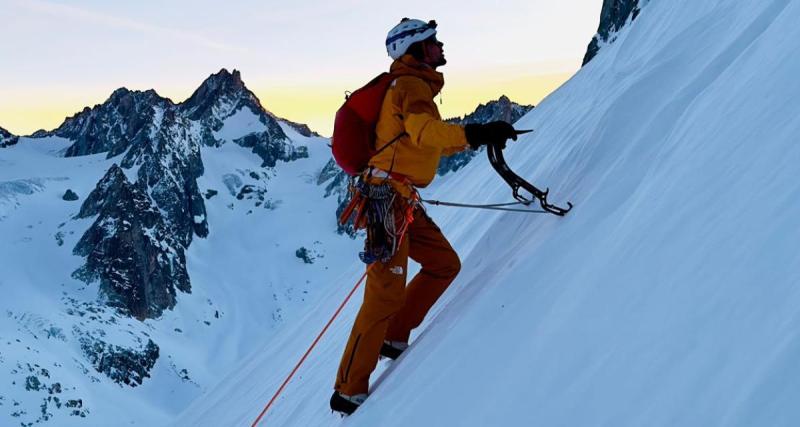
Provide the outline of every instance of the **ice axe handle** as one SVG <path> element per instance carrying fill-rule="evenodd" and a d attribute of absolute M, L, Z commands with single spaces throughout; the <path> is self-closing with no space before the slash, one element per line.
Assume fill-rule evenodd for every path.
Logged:
<path fill-rule="evenodd" d="M 516 136 L 523 134 L 529 133 L 533 131 L 533 129 L 521 130 L 519 130 L 515 129 L 514 131 Z"/>

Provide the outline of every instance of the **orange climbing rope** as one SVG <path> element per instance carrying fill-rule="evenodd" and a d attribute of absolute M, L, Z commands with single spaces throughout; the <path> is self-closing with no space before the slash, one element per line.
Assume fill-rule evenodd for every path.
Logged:
<path fill-rule="evenodd" d="M 256 427 L 261 420 L 303 363 L 324 334 L 345 306 L 366 277 L 372 264 L 371 264 L 360 278 L 319 334 L 308 349 L 289 374 L 258 416 L 250 427 Z M 405 238 L 409 226 L 414 218 L 414 210 L 419 204 L 419 196 L 415 191 L 410 199 L 410 201 L 402 215 L 402 219 L 398 242 L 398 248 Z M 340 219 L 344 224 L 355 209 L 355 204 L 351 202 L 352 207 L 346 208 L 347 216 L 343 215 Z M 363 209 L 363 205 L 357 209 Z"/>
<path fill-rule="evenodd" d="M 367 272 L 364 273 L 327 323 L 308 349 L 272 397 L 252 424 L 251 427 L 255 427 L 266 413 L 281 393 L 285 387 L 313 349 L 355 292 L 367 275 Z"/>

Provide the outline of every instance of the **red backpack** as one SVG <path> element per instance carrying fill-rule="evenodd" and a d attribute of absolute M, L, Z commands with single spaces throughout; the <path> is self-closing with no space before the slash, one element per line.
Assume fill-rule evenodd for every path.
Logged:
<path fill-rule="evenodd" d="M 338 165 L 349 175 L 357 175 L 365 170 L 371 157 L 376 154 L 375 143 L 376 138 L 375 129 L 386 92 L 391 84 L 397 76 L 384 72 L 359 89 L 346 97 L 346 101 L 339 109 L 336 114 L 331 144 L 334 158 Z"/>

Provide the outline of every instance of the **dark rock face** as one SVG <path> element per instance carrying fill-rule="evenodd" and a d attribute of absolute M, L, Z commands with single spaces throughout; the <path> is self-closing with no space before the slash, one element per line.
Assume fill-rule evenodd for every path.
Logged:
<path fill-rule="evenodd" d="M 78 195 L 72 190 L 71 189 L 67 189 L 65 193 L 62 197 L 63 200 L 68 201 L 74 201 L 79 199 Z"/>
<path fill-rule="evenodd" d="M 597 33 L 588 46 L 587 51 L 583 60 L 583 65 L 589 62 L 597 53 L 600 47 L 600 42 L 614 42 L 613 34 L 615 33 L 625 25 L 629 17 L 634 21 L 640 12 L 639 4 L 639 0 L 604 0 L 601 12 L 600 22 Z"/>
<path fill-rule="evenodd" d="M 75 141 L 66 151 L 65 156 L 70 157 L 107 152 L 107 159 L 116 156 L 124 152 L 131 146 L 139 144 L 148 139 L 151 125 L 163 111 L 172 107 L 172 101 L 161 97 L 153 90 L 143 91 L 131 91 L 123 87 L 113 92 L 107 101 L 92 108 L 87 107 L 81 112 L 69 118 L 58 128 L 45 134 L 58 136 Z"/>
<path fill-rule="evenodd" d="M 138 167 L 137 183 L 147 189 L 154 202 L 166 215 L 164 219 L 172 234 L 186 247 L 191 243 L 193 233 L 203 238 L 208 235 L 205 205 L 196 181 L 204 172 L 199 145 L 191 133 L 191 124 L 173 108 L 165 111 L 158 122 L 153 124 L 150 138 L 142 143 L 131 147 L 122 160 L 121 166 L 127 169 Z"/>
<path fill-rule="evenodd" d="M 11 147 L 9 146 L 15 145 L 18 141 L 18 137 L 12 134 L 6 130 L 0 127 L 0 148 Z"/>
<path fill-rule="evenodd" d="M 356 232 L 351 221 L 343 225 L 338 222 L 338 219 L 341 215 L 349 201 L 349 194 L 348 190 L 349 184 L 349 177 L 337 164 L 334 159 L 330 159 L 318 175 L 317 182 L 318 185 L 326 185 L 324 197 L 329 197 L 334 194 L 337 199 L 337 208 L 335 213 L 337 220 L 337 232 L 340 234 L 346 234 L 352 237 L 356 237 Z"/>
<path fill-rule="evenodd" d="M 144 379 L 150 377 L 150 372 L 159 356 L 159 348 L 153 341 L 148 339 L 147 343 L 141 348 L 127 348 L 107 343 L 87 333 L 79 339 L 81 349 L 96 371 L 104 374 L 117 383 L 135 387 L 142 384 Z"/>
<path fill-rule="evenodd" d="M 72 276 L 87 282 L 100 281 L 100 294 L 106 298 L 108 305 L 141 320 L 160 316 L 165 309 L 171 309 L 175 304 L 176 289 L 186 292 L 190 291 L 189 279 L 185 264 L 185 247 L 161 215 L 158 208 L 148 195 L 141 181 L 131 185 L 119 165 L 113 165 L 84 202 L 78 215 L 82 218 L 97 215 L 96 220 L 78 242 L 73 251 L 77 255 L 86 256 L 86 264 L 74 272 Z"/>
<path fill-rule="evenodd" d="M 448 122 L 464 125 L 469 124 L 483 124 L 500 120 L 513 124 L 523 116 L 533 109 L 534 105 L 521 105 L 513 102 L 503 94 L 498 100 L 479 105 L 474 112 L 461 118 L 447 119 Z M 454 172 L 468 164 L 478 153 L 483 151 L 483 149 L 478 151 L 466 150 L 454 155 L 442 158 L 436 173 L 441 176 L 450 172 Z"/>
<path fill-rule="evenodd" d="M 287 138 L 276 121 L 269 125 L 267 131 L 257 133 L 253 133 L 237 139 L 233 141 L 235 143 L 246 148 L 252 148 L 253 153 L 257 154 L 262 160 L 261 167 L 275 167 L 278 161 L 286 161 L 286 162 L 308 157 L 307 147 L 295 147 L 280 137 Z"/>

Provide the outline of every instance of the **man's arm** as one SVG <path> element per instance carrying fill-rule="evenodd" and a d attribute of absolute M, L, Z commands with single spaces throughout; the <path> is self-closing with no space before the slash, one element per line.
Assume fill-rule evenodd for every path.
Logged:
<path fill-rule="evenodd" d="M 421 79 L 410 77 L 397 79 L 395 89 L 402 98 L 400 102 L 405 130 L 408 134 L 412 144 L 423 146 L 437 146 L 450 153 L 460 151 L 467 147 L 467 140 L 462 126 L 448 123 L 437 119 L 436 107 L 433 101 L 433 95 L 429 85 Z"/>

